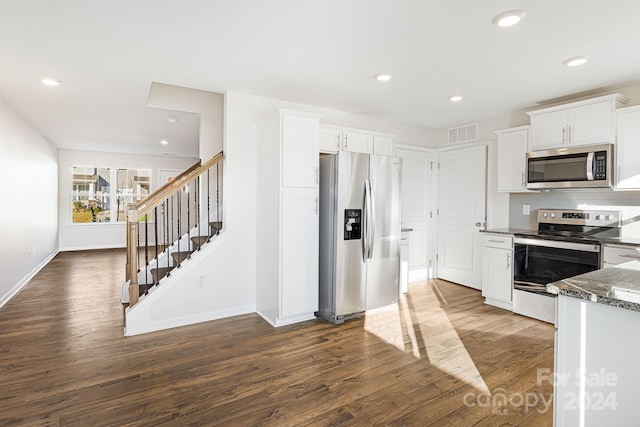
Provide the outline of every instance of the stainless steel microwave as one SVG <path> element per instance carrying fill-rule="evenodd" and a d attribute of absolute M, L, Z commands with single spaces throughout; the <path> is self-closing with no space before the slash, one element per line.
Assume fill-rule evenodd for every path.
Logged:
<path fill-rule="evenodd" d="M 526 156 L 527 184 L 527 189 L 559 189 L 582 188 L 603 188 L 612 187 L 614 182 L 613 177 L 613 144 L 600 144 L 598 145 L 581 146 L 528 152 Z"/>

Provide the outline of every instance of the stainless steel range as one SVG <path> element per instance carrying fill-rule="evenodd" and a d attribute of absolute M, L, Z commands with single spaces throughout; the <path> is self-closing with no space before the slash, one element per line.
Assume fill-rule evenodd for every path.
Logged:
<path fill-rule="evenodd" d="M 620 211 L 573 210 L 539 209 L 538 214 L 538 229 L 529 233 L 515 233 L 514 252 L 513 312 L 549 322 L 555 323 L 555 295 L 546 292 L 546 285 L 552 282 L 599 269 L 602 265 L 601 248 L 601 239 L 620 236 Z"/>

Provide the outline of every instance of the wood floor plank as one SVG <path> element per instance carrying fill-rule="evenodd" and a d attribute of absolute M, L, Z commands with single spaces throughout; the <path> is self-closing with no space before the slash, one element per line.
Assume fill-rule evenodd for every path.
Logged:
<path fill-rule="evenodd" d="M 407 297 L 396 306 L 336 326 L 319 319 L 275 329 L 255 314 L 251 314 L 133 337 L 123 337 L 123 308 L 120 302 L 121 283 L 124 279 L 124 249 L 60 253 L 19 293 L 0 310 L 0 426 L 173 426 L 177 425 L 286 426 L 428 426 L 551 425 L 551 412 L 540 405 L 530 409 L 514 404 L 503 406 L 477 404 L 485 391 L 495 396 L 502 392 L 511 397 L 533 393 L 550 397 L 551 384 L 537 384 L 538 369 L 553 369 L 553 326 L 483 304 L 479 291 L 439 280 L 411 283 Z"/>

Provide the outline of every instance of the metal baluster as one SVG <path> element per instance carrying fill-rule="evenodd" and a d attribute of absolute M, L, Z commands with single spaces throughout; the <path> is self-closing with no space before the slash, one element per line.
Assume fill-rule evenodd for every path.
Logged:
<path fill-rule="evenodd" d="M 136 227 L 136 241 L 137 239 L 136 245 L 137 251 L 137 263 L 138 269 L 137 267 L 138 274 L 140 271 L 140 253 L 139 249 L 140 245 L 140 226 Z M 139 219 L 135 219 L 138 221 L 139 221 Z"/>
<path fill-rule="evenodd" d="M 181 233 L 181 208 L 182 202 L 181 204 L 182 195 L 180 191 L 178 191 L 177 196 L 177 250 L 178 254 L 180 251 L 180 243 L 182 234 Z M 177 266 L 179 269 L 181 265 L 180 256 L 178 256 Z"/>
<path fill-rule="evenodd" d="M 170 242 L 169 241 L 169 220 L 168 222 L 169 214 L 169 200 L 168 198 L 162 203 L 164 203 L 165 209 L 164 214 L 165 212 L 165 217 L 164 222 L 165 220 L 166 238 L 164 244 L 165 245 L 167 264 L 167 268 L 170 268 L 170 249 L 171 245 L 166 243 Z M 167 271 L 167 276 L 169 276 L 171 271 Z"/>
<path fill-rule="evenodd" d="M 211 168 L 207 169 L 207 231 L 207 241 L 210 241 L 211 234 L 210 219 L 210 169 Z"/>
<path fill-rule="evenodd" d="M 201 242 L 201 231 L 200 233 L 201 227 L 200 228 L 201 221 L 200 202 L 199 195 L 200 197 L 199 190 L 200 181 L 200 177 L 199 175 L 196 179 L 195 194 L 196 205 L 197 221 L 196 225 L 198 233 L 198 242 Z M 198 250 L 200 250 L 200 246 L 199 245 Z"/>
<path fill-rule="evenodd" d="M 174 196 L 172 193 L 171 198 L 171 207 L 170 205 L 171 211 L 171 219 L 170 223 L 171 229 L 171 242 L 170 246 L 174 246 L 173 245 L 175 241 L 174 236 L 174 226 L 175 222 L 174 217 Z"/>
<path fill-rule="evenodd" d="M 148 276 L 149 274 L 149 265 L 148 242 L 148 214 L 145 214 L 145 295 L 147 294 L 149 285 L 148 286 L 149 280 Z"/>
<path fill-rule="evenodd" d="M 154 232 L 155 248 L 156 270 L 156 276 L 158 277 L 159 275 L 159 260 L 158 255 L 159 251 L 158 240 L 158 208 L 157 205 L 154 209 Z M 158 278 L 157 280 L 154 284 L 158 284 L 159 280 Z"/>
<path fill-rule="evenodd" d="M 190 249 L 190 245 L 192 244 L 191 239 L 191 234 L 190 229 L 191 231 L 190 220 L 190 209 L 191 201 L 190 203 L 191 183 L 193 181 L 190 181 L 185 188 L 186 188 L 187 194 L 187 253 Z M 187 254 L 187 259 L 189 259 L 191 255 Z"/>
<path fill-rule="evenodd" d="M 217 236 L 220 232 L 220 226 L 221 222 L 220 218 L 219 199 L 219 162 L 217 162 L 216 165 L 216 205 L 217 209 L 216 218 L 216 234 Z"/>

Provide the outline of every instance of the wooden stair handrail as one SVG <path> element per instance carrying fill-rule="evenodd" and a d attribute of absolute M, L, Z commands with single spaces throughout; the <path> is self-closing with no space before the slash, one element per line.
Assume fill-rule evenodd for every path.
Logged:
<path fill-rule="evenodd" d="M 223 159 L 223 151 L 221 151 L 204 164 L 197 163 L 181 174 L 170 182 L 164 185 L 150 196 L 136 204 L 136 208 L 138 217 L 142 216 L 150 212 L 154 208 L 159 205 L 172 194 L 176 192 L 187 183 L 206 172 L 211 166 Z"/>

